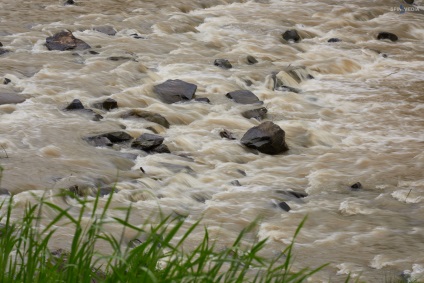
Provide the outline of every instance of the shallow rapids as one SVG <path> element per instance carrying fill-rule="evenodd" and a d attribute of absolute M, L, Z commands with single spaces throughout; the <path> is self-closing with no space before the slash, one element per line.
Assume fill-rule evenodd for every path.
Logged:
<path fill-rule="evenodd" d="M 151 219 L 153 223 L 160 213 L 185 215 L 189 224 L 200 218 L 220 240 L 221 246 L 231 243 L 239 230 L 260 217 L 256 238 L 269 238 L 267 252 L 271 257 L 289 244 L 298 224 L 308 214 L 308 219 L 295 245 L 295 268 L 315 267 L 328 262 L 329 266 L 313 277 L 312 282 L 343 282 L 349 273 L 367 282 L 381 282 L 402 273 L 424 281 L 424 1 L 418 1 L 412 6 L 401 1 L 265 0 L 250 1 L 208 0 L 201 1 L 179 0 L 171 1 L 77 0 L 75 5 L 63 5 L 64 1 L 30 0 L 2 0 L 0 4 L 0 41 L 7 52 L 0 56 L 0 84 L 7 78 L 11 82 L 0 85 L 0 93 L 18 94 L 27 99 L 22 104 L 0 104 L 0 165 L 4 169 L 0 185 L 14 195 L 16 207 L 24 207 L 26 202 L 44 194 L 63 207 L 77 203 L 53 197 L 59 189 L 77 185 L 88 190 L 116 184 L 117 191 L 112 202 L 111 216 L 125 217 L 120 207 L 133 206 L 131 224 L 140 225 Z M 248 129 L 261 123 L 255 119 L 246 119 L 241 113 L 259 106 L 238 104 L 225 97 L 226 92 L 247 89 L 256 94 L 268 111 L 266 118 L 284 129 L 290 150 L 280 155 L 267 155 L 243 147 L 239 140 Z M 144 133 L 159 133 L 172 153 L 150 154 L 125 146 L 95 147 L 83 139 L 88 136 L 123 130 L 135 138 Z M 154 86 L 169 79 L 180 79 L 197 85 L 196 97 L 207 97 L 211 102 L 162 103 L 153 90 Z M 50 51 L 45 47 L 46 38 L 66 28 L 92 48 L 79 51 Z M 80 99 L 87 108 L 109 97 L 117 101 L 119 107 L 111 111 L 93 110 L 105 118 L 93 122 L 92 113 L 62 110 L 74 99 Z M 163 115 L 171 123 L 168 128 L 144 119 L 122 115 L 130 110 L 145 110 Z M 283 41 L 282 32 L 296 28 L 302 39 L 297 43 Z M 63 247 L 72 233 L 64 228 L 54 240 L 55 248 Z M 395 33 L 399 41 L 377 40 L 378 33 L 383 31 Z M 233 67 L 226 70 L 214 65 L 214 59 L 228 59 Z M 116 35 L 109 35 L 95 30 L 106 25 L 114 28 Z M 236 139 L 231 140 L 220 137 L 222 129 L 230 131 Z M 299 199 L 286 191 L 306 192 L 309 196 Z M 287 213 L 277 205 L 284 200 L 292 209 Z M 276 78 L 290 89 L 275 88 Z M 359 191 L 349 187 L 357 181 L 363 185 Z M 257 58 L 257 64 L 248 64 L 247 55 Z M 111 225 L 110 230 L 120 236 L 120 227 Z M 192 238 L 196 241 L 202 236 L 201 229 Z M 327 42 L 331 38 L 340 38 L 340 42 Z M 398 10 L 400 6 L 409 8 L 404 12 Z M 127 241 L 135 236 L 128 232 Z"/>

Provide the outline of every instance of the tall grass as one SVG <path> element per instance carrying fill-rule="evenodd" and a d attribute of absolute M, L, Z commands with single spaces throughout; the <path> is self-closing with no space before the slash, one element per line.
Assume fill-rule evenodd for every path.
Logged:
<path fill-rule="evenodd" d="M 255 242 L 246 247 L 242 242 L 249 231 L 249 227 L 242 231 L 227 249 L 218 249 L 214 240 L 209 237 L 208 229 L 204 228 L 204 239 L 198 244 L 191 243 L 190 237 L 196 227 L 200 228 L 198 222 L 182 230 L 185 220 L 181 217 L 166 217 L 159 224 L 137 227 L 128 222 L 131 211 L 129 207 L 124 218 L 113 218 L 113 221 L 122 225 L 123 229 L 130 229 L 146 235 L 144 241 L 136 240 L 127 245 L 123 244 L 122 237 L 115 237 L 105 231 L 104 225 L 112 219 L 107 214 L 112 198 L 111 194 L 103 208 L 99 208 L 100 196 L 91 200 L 85 199 L 76 199 L 81 207 L 77 216 L 72 216 L 69 207 L 65 209 L 43 199 L 36 204 L 27 204 L 21 220 L 12 222 L 13 197 L 0 203 L 0 211 L 4 212 L 0 217 L 0 261 L 0 283 L 32 282 L 77 282 L 81 283 L 108 282 L 277 282 L 302 282 L 308 277 L 322 269 L 325 265 L 311 270 L 306 268 L 296 272 L 290 271 L 293 258 L 293 241 L 276 257 L 269 259 L 258 254 L 266 244 L 266 239 Z M 72 241 L 68 250 L 50 250 L 50 243 L 60 225 L 65 222 L 72 226 L 74 232 Z M 47 208 L 55 213 L 55 217 L 46 225 L 40 225 L 42 211 Z M 112 251 L 106 254 L 95 250 L 95 244 L 100 241 L 109 245 Z M 294 234 L 294 241 L 306 221 L 306 217 L 299 225 Z M 82 219 L 88 215 L 91 220 L 90 225 L 84 225 Z M 191 249 L 186 253 L 183 247 L 184 243 L 190 243 Z"/>

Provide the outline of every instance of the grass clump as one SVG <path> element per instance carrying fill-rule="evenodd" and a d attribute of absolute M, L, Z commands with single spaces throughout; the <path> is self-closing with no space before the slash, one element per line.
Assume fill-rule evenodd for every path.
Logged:
<path fill-rule="evenodd" d="M 13 197 L 3 201 L 0 206 L 0 283 L 71 282 L 86 283 L 103 282 L 259 282 L 301 282 L 324 267 L 324 265 L 312 270 L 306 269 L 295 272 L 290 271 L 293 258 L 293 242 L 275 258 L 269 259 L 258 254 L 266 244 L 266 239 L 258 241 L 245 248 L 242 242 L 249 228 L 244 229 L 227 249 L 217 249 L 216 242 L 209 238 L 208 228 L 204 228 L 204 239 L 198 244 L 191 243 L 190 236 L 199 225 L 199 221 L 186 228 L 182 229 L 185 222 L 183 217 L 166 217 L 159 224 L 137 227 L 129 223 L 131 208 L 127 209 L 125 218 L 107 217 L 107 212 L 113 196 L 108 197 L 105 205 L 100 210 L 99 203 L 101 197 L 97 196 L 94 200 L 78 199 L 80 210 L 75 216 L 70 212 L 71 208 L 62 208 L 55 204 L 42 199 L 36 204 L 27 204 L 20 221 L 12 221 Z M 72 227 L 73 237 L 69 249 L 50 250 L 50 243 L 58 229 L 65 224 Z M 105 231 L 104 225 L 112 222 L 122 225 L 123 230 L 130 229 L 140 234 L 146 235 L 143 240 L 134 240 L 127 245 L 123 243 L 123 237 L 116 237 Z M 40 225 L 43 208 L 54 212 L 55 217 L 46 225 Z M 108 245 L 111 252 L 101 253 L 94 247 L 99 241 Z M 294 233 L 294 240 L 299 233 L 306 219 L 305 218 Z M 189 241 L 192 250 L 185 252 L 183 246 Z M 90 226 L 82 220 L 88 216 L 90 220 Z"/>

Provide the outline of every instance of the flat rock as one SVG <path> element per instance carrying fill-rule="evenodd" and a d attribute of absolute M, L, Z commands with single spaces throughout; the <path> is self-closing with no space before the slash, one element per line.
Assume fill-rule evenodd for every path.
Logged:
<path fill-rule="evenodd" d="M 215 59 L 214 61 L 214 65 L 225 69 L 229 69 L 232 68 L 232 64 L 226 59 Z"/>
<path fill-rule="evenodd" d="M 148 151 L 162 144 L 165 138 L 159 135 L 147 133 L 144 133 L 139 137 L 132 142 L 131 147 L 134 148 L 143 150 Z"/>
<path fill-rule="evenodd" d="M 268 111 L 265 107 L 261 107 L 261 108 L 254 109 L 245 111 L 241 113 L 243 117 L 247 118 L 248 119 L 254 118 L 259 121 L 263 120 L 265 118 Z"/>
<path fill-rule="evenodd" d="M 398 40 L 398 36 L 392 33 L 388 32 L 381 32 L 377 35 L 377 39 L 379 40 L 383 40 L 387 39 L 392 41 L 394 42 Z"/>
<path fill-rule="evenodd" d="M 248 90 L 235 90 L 237 91 L 233 91 L 226 94 L 226 97 L 232 99 L 234 102 L 242 104 L 253 104 L 258 103 L 262 104 L 263 102 L 259 100 L 259 98 L 252 92 Z"/>
<path fill-rule="evenodd" d="M 170 125 L 166 118 L 161 115 L 157 113 L 147 111 L 143 110 L 134 110 L 134 109 L 128 111 L 121 115 L 121 119 L 122 118 L 136 117 L 144 119 L 150 122 L 156 123 L 163 126 L 164 127 L 169 129 Z"/>
<path fill-rule="evenodd" d="M 241 139 L 241 143 L 246 147 L 255 149 L 263 153 L 269 154 L 273 155 L 281 153 L 289 149 L 285 141 L 285 134 L 284 130 L 277 125 L 270 121 L 266 121 L 257 126 L 253 127 L 247 131 Z"/>
<path fill-rule="evenodd" d="M 50 50 L 57 50 L 61 51 L 72 50 L 83 50 L 91 48 L 92 47 L 85 42 L 77 38 L 73 35 L 71 31 L 66 30 L 55 34 L 55 35 L 46 38 L 46 47 Z"/>
<path fill-rule="evenodd" d="M 117 31 L 111 26 L 107 25 L 103 26 L 98 26 L 93 28 L 93 30 L 107 35 L 112 36 L 116 35 Z"/>
<path fill-rule="evenodd" d="M 7 104 L 16 104 L 24 102 L 26 100 L 25 98 L 21 96 L 16 94 L 6 93 L 0 93 L 0 105 Z"/>
<path fill-rule="evenodd" d="M 175 80 L 168 80 L 158 85 L 154 86 L 154 91 L 163 102 L 170 104 L 183 101 L 187 101 L 193 99 L 195 95 L 197 89 L 197 85 L 193 84 L 177 79 Z"/>
<path fill-rule="evenodd" d="M 293 29 L 292 30 L 288 30 L 283 33 L 282 36 L 284 40 L 289 41 L 299 42 L 301 39 L 297 31 L 298 30 Z"/>

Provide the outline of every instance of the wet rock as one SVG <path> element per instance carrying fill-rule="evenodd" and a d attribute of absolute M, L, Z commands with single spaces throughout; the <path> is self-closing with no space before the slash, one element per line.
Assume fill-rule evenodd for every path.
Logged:
<path fill-rule="evenodd" d="M 131 110 L 121 115 L 121 118 L 138 117 L 154 123 L 156 123 L 166 128 L 170 128 L 170 125 L 166 118 L 159 114 L 143 110 Z"/>
<path fill-rule="evenodd" d="M 24 102 L 26 99 L 21 96 L 17 95 L 18 94 L 4 93 L 0 93 L 0 105 L 7 104 L 16 104 Z"/>
<path fill-rule="evenodd" d="M 251 65 L 258 63 L 257 59 L 254 57 L 250 55 L 249 54 L 246 58 L 248 64 Z"/>
<path fill-rule="evenodd" d="M 91 48 L 87 43 L 75 37 L 74 36 L 71 31 L 66 30 L 55 34 L 55 35 L 46 38 L 46 45 L 49 51 L 50 50 L 57 50 L 61 51 L 72 50 L 83 50 Z"/>
<path fill-rule="evenodd" d="M 113 36 L 118 32 L 111 26 L 105 25 L 107 26 L 98 26 L 93 28 L 93 30 L 94 30 L 101 33 L 111 36 Z"/>
<path fill-rule="evenodd" d="M 102 102 L 95 103 L 94 102 L 93 107 L 100 109 L 109 111 L 110 110 L 118 108 L 118 104 L 117 101 L 111 98 L 108 98 Z"/>
<path fill-rule="evenodd" d="M 76 110 L 80 110 L 85 109 L 85 108 L 82 103 L 79 99 L 75 99 L 64 109 L 69 111 Z"/>
<path fill-rule="evenodd" d="M 117 132 L 112 132 L 94 136 L 92 136 L 84 138 L 87 142 L 95 146 L 111 146 L 116 143 L 120 143 L 127 142 L 133 139 L 132 136 L 122 131 L 115 131 Z"/>
<path fill-rule="evenodd" d="M 284 130 L 277 125 L 270 121 L 266 121 L 261 124 L 250 129 L 245 133 L 240 142 L 246 147 L 255 149 L 263 153 L 274 155 L 287 151 L 289 149 L 285 141 L 285 134 Z"/>
<path fill-rule="evenodd" d="M 195 172 L 190 166 L 175 164 L 165 162 L 161 162 L 159 163 L 167 169 L 174 173 L 181 173 L 179 172 L 187 173 L 193 175 L 195 174 Z"/>
<path fill-rule="evenodd" d="M 101 53 L 98 52 L 93 50 L 90 50 L 89 53 L 93 55 L 97 55 Z"/>
<path fill-rule="evenodd" d="M 8 190 L 4 188 L 0 188 L 0 195 L 11 195 L 9 191 Z"/>
<path fill-rule="evenodd" d="M 116 193 L 119 191 L 114 187 L 102 187 L 98 189 L 97 194 L 102 197 L 108 195 L 110 195 L 112 193 Z"/>
<path fill-rule="evenodd" d="M 136 39 L 145 39 L 145 37 L 141 36 L 136 33 L 132 34 L 129 35 Z"/>
<path fill-rule="evenodd" d="M 361 189 L 362 189 L 362 184 L 359 182 L 357 182 L 350 186 L 350 187 L 353 191 L 357 191 Z"/>
<path fill-rule="evenodd" d="M 250 86 L 254 83 L 250 80 L 248 79 L 244 81 L 246 85 L 246 86 Z"/>
<path fill-rule="evenodd" d="M 414 2 L 414 0 L 404 0 L 406 3 L 412 5 Z"/>
<path fill-rule="evenodd" d="M 107 60 L 114 61 L 123 61 L 134 60 L 135 62 L 134 58 L 127 56 L 110 56 L 112 57 L 108 57 Z"/>
<path fill-rule="evenodd" d="M 178 79 L 174 80 L 168 80 L 161 84 L 154 86 L 154 91 L 164 103 L 172 104 L 173 103 L 190 100 L 194 98 L 197 87 L 195 84 L 188 83 L 181 80 Z"/>
<path fill-rule="evenodd" d="M 248 176 L 247 175 L 245 171 L 241 169 L 237 169 L 237 172 L 244 176 Z"/>
<path fill-rule="evenodd" d="M 263 102 L 259 100 L 259 98 L 252 92 L 248 90 L 236 90 L 238 91 L 233 91 L 226 94 L 226 97 L 232 99 L 234 102 L 242 104 L 253 104 L 258 103 L 262 104 Z"/>
<path fill-rule="evenodd" d="M 241 186 L 241 184 L 238 180 L 234 180 L 230 182 L 231 185 L 236 186 Z"/>
<path fill-rule="evenodd" d="M 261 108 L 254 109 L 245 111 L 241 113 L 243 117 L 247 118 L 248 119 L 254 118 L 258 120 L 259 121 L 263 120 L 266 116 L 267 112 L 267 110 L 265 107 L 261 107 Z"/>
<path fill-rule="evenodd" d="M 272 73 L 272 78 L 274 82 L 272 90 L 277 91 L 287 91 L 296 93 L 300 93 L 301 91 L 301 90 L 296 88 L 285 85 L 277 76 L 279 74 L 275 72 Z M 293 72 L 287 71 L 287 75 L 288 74 L 294 79 L 298 82 L 302 81 L 301 80 L 297 75 L 295 72 Z"/>
<path fill-rule="evenodd" d="M 225 69 L 229 69 L 232 68 L 232 64 L 226 59 L 215 59 L 214 61 L 214 65 Z"/>
<path fill-rule="evenodd" d="M 155 147 L 148 152 L 152 153 L 171 153 L 171 152 L 168 147 L 168 146 L 164 145 L 166 144 L 162 144 L 158 146 L 156 147 Z"/>
<path fill-rule="evenodd" d="M 73 0 L 68 0 L 63 4 L 66 5 L 74 5 L 75 3 L 75 1 Z"/>
<path fill-rule="evenodd" d="M 1 48 L 0 49 L 0 55 L 2 55 L 9 52 L 11 51 Z"/>
<path fill-rule="evenodd" d="M 332 43 L 339 42 L 343 41 L 338 38 L 330 38 L 327 42 Z"/>
<path fill-rule="evenodd" d="M 4 78 L 3 84 L 6 85 L 10 83 L 12 81 L 10 79 L 6 78 Z"/>
<path fill-rule="evenodd" d="M 278 203 L 278 206 L 282 209 L 287 212 L 291 210 L 290 206 L 285 202 L 282 202 Z"/>
<path fill-rule="evenodd" d="M 388 32 L 381 32 L 377 35 L 377 39 L 379 40 L 383 40 L 387 39 L 392 41 L 394 42 L 398 40 L 398 38 L 395 34 Z"/>
<path fill-rule="evenodd" d="M 297 31 L 298 30 L 293 29 L 292 30 L 288 30 L 283 33 L 282 36 L 284 40 L 289 41 L 299 42 L 301 39 Z"/>
<path fill-rule="evenodd" d="M 154 134 L 147 133 L 143 134 L 132 142 L 131 147 L 134 148 L 146 151 L 152 150 L 154 148 L 162 144 L 164 140 L 164 137 Z"/>
<path fill-rule="evenodd" d="M 104 118 L 103 116 L 97 113 L 95 113 L 92 119 L 92 121 L 99 121 Z M 86 110 L 91 110 L 89 109 L 88 109 Z"/>
<path fill-rule="evenodd" d="M 227 139 L 234 140 L 236 139 L 230 131 L 226 129 L 222 129 L 224 130 L 220 131 L 220 133 L 219 133 L 221 138 L 225 138 Z"/>
<path fill-rule="evenodd" d="M 294 191 L 287 191 L 287 193 L 297 198 L 304 198 L 308 196 L 308 194 L 304 192 Z"/>
<path fill-rule="evenodd" d="M 3 45 L 0 41 L 0 47 L 4 46 Z"/>
<path fill-rule="evenodd" d="M 202 98 L 196 98 L 195 101 L 197 102 L 210 103 L 210 102 L 209 98 L 205 97 L 200 97 Z"/>

